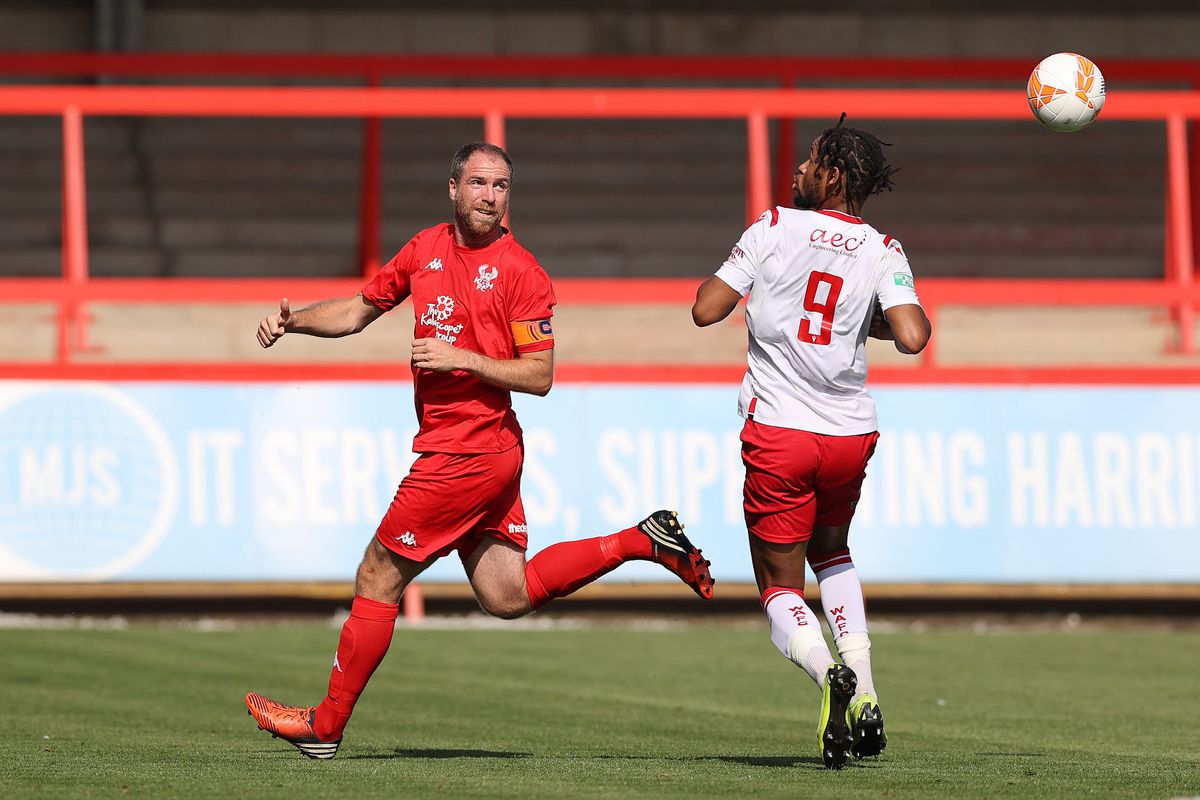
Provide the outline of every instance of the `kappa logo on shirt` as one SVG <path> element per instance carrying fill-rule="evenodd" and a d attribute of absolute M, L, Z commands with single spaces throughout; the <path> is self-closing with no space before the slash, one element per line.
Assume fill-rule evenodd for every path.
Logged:
<path fill-rule="evenodd" d="M 425 265 L 424 269 L 432 271 L 443 271 L 443 264 L 440 258 L 435 258 Z"/>
<path fill-rule="evenodd" d="M 407 547 L 415 547 L 417 543 L 415 536 L 411 531 L 407 531 L 402 535 L 393 537 L 395 541 Z"/>
<path fill-rule="evenodd" d="M 498 270 L 487 264 L 482 264 L 478 270 L 479 274 L 475 279 L 475 286 L 480 292 L 487 291 L 493 288 L 493 282 L 498 275 Z"/>

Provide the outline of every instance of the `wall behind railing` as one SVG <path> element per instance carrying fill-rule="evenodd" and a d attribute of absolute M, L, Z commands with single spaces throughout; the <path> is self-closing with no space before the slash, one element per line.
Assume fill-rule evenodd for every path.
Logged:
<path fill-rule="evenodd" d="M 321 3 L 229 2 L 195 0 L 185 3 L 145 3 L 140 29 L 141 47 L 148 50 L 211 51 L 466 53 L 612 53 L 682 55 L 996 55 L 1042 56 L 1065 49 L 1086 52 L 1095 57 L 1194 57 L 1200 36 L 1200 17 L 1194 5 L 1166 0 L 1144 0 L 1138 3 L 1068 0 L 1051 4 L 1022 0 L 987 7 L 942 0 L 920 0 L 901 4 L 868 0 L 846 0 L 833 8 L 752 0 L 731 4 L 722 0 L 696 0 L 683 6 L 672 0 L 607 1 L 580 7 L 542 0 L 518 0 L 499 6 L 412 1 L 367 0 Z M 89 49 L 95 40 L 93 2 L 19 2 L 0 9 L 0 49 Z"/>

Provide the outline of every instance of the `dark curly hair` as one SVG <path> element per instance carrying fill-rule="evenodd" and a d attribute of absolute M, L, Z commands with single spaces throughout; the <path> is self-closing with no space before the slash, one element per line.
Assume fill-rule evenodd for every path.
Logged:
<path fill-rule="evenodd" d="M 883 153 L 883 146 L 892 146 L 880 140 L 871 133 L 858 129 L 842 126 L 847 114 L 843 112 L 836 126 L 823 130 L 817 139 L 817 164 L 826 169 L 837 167 L 842 177 L 842 189 L 852 210 L 859 211 L 869 196 L 894 189 L 892 177 L 898 170 L 889 164 Z"/>

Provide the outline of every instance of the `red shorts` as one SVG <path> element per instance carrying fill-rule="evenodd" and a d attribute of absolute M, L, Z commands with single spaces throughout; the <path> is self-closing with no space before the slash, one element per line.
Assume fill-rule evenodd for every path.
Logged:
<path fill-rule="evenodd" d="M 814 525 L 839 526 L 850 523 L 859 497 L 867 463 L 874 451 L 879 434 L 875 432 L 860 435 L 834 436 L 765 425 L 748 418 L 741 435 L 743 462 L 746 468 L 744 491 L 744 511 L 749 533 L 770 542 L 791 543 L 809 541 Z"/>
<path fill-rule="evenodd" d="M 485 534 L 511 543 L 522 549 L 528 548 L 527 526 L 520 494 L 520 483 L 523 461 L 523 445 L 518 445 L 506 451 L 494 454 L 421 454 L 403 480 L 376 533 L 380 542 L 398 555 L 419 562 L 437 559 L 457 549 L 463 559 L 473 552 Z"/>

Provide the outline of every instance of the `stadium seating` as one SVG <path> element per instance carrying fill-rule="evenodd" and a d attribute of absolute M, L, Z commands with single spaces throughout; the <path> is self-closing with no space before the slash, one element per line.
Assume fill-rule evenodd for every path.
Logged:
<path fill-rule="evenodd" d="M 86 128 L 91 269 L 94 275 L 162 275 L 355 276 L 362 124 L 356 120 L 144 119 L 88 118 Z M 874 200 L 868 214 L 876 226 L 902 239 L 920 274 L 931 276 L 1161 277 L 1164 141 L 1159 124 L 1112 122 L 1078 137 L 1051 136 L 1031 123 L 855 120 L 896 144 L 889 154 L 901 168 L 898 194 Z M 512 226 L 558 276 L 684 276 L 704 274 L 720 261 L 744 225 L 745 124 L 712 120 L 512 120 L 507 143 L 517 162 Z M 55 275 L 61 271 L 60 234 L 61 127 L 56 119 L 7 118 L 0 134 L 0 169 L 9 177 L 0 191 L 0 275 Z M 473 120 L 385 121 L 384 126 L 383 258 L 398 249 L 413 231 L 447 218 L 444 184 L 449 153 L 460 143 L 481 137 L 481 124 Z M 797 121 L 798 153 L 821 122 Z"/>

